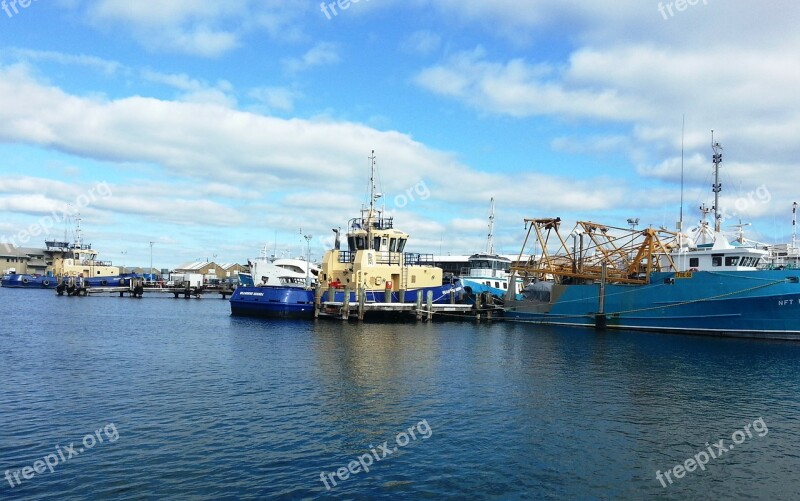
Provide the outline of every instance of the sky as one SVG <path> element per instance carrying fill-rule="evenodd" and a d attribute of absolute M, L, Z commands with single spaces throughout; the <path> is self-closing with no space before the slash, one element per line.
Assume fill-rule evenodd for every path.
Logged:
<path fill-rule="evenodd" d="M 495 198 L 494 247 L 501 253 L 518 253 L 525 235 L 523 218 L 560 217 L 565 221 L 588 220 L 627 228 L 627 218 L 639 218 L 639 225 L 674 229 L 683 205 L 685 227 L 698 223 L 700 204 L 713 205 L 711 131 L 723 148 L 721 208 L 724 229 L 746 222 L 748 237 L 765 242 L 789 242 L 792 237 L 792 203 L 800 198 L 800 39 L 798 3 L 727 0 L 656 1 L 516 0 L 369 0 L 332 2 L 260 0 L 133 2 L 129 0 L 5 0 L 0 11 L 0 240 L 41 247 L 46 239 L 73 239 L 76 213 L 80 214 L 83 239 L 116 265 L 149 266 L 172 268 L 189 261 L 244 262 L 265 247 L 278 256 L 321 255 L 333 243 L 333 228 L 345 228 L 369 197 L 369 157 L 374 149 L 381 200 L 396 226 L 410 234 L 407 252 L 470 254 L 486 248 L 490 199 Z"/>

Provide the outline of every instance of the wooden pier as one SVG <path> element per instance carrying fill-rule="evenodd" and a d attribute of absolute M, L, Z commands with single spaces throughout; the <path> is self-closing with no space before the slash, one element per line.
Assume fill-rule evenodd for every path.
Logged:
<path fill-rule="evenodd" d="M 127 296 L 137 298 L 141 298 L 147 293 L 171 294 L 176 298 L 182 297 L 186 299 L 193 297 L 200 298 L 205 294 L 220 294 L 223 300 L 233 294 L 234 289 L 227 287 L 204 286 L 200 287 L 193 286 L 177 287 L 149 287 L 142 278 L 134 278 L 125 280 L 127 284 L 115 286 L 90 286 L 83 284 L 72 276 L 63 280 L 56 289 L 57 295 L 61 296 L 65 294 L 71 297 L 84 297 L 89 295 L 112 294 L 118 294 L 120 298 Z"/>
<path fill-rule="evenodd" d="M 451 293 L 449 303 L 433 303 L 432 291 L 428 291 L 424 302 L 421 294 L 414 303 L 403 302 L 404 291 L 400 291 L 401 302 L 375 302 L 366 300 L 366 293 L 362 288 L 356 291 L 357 302 L 350 301 L 351 289 L 344 289 L 344 301 L 333 301 L 334 294 L 337 289 L 324 289 L 318 288 L 315 293 L 314 318 L 325 318 L 363 321 L 368 316 L 375 318 L 384 318 L 389 317 L 403 319 L 412 319 L 429 322 L 435 319 L 489 321 L 502 319 L 502 308 L 495 305 L 491 295 L 487 294 L 476 296 L 474 303 L 462 304 L 457 303 L 455 293 Z"/>

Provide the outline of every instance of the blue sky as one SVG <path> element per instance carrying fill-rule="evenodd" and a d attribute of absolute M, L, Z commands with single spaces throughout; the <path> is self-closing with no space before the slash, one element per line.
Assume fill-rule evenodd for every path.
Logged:
<path fill-rule="evenodd" d="M 244 262 L 266 244 L 285 255 L 299 255 L 305 244 L 300 232 L 313 235 L 311 254 L 318 259 L 332 240 L 331 227 L 344 227 L 366 199 L 369 151 L 375 149 L 386 208 L 411 236 L 409 251 L 468 253 L 484 249 L 489 199 L 496 198 L 495 248 L 506 253 L 518 252 L 523 239 L 523 217 L 559 217 L 568 221 L 589 219 L 623 227 L 628 217 L 673 229 L 679 212 L 681 124 L 685 115 L 686 225 L 698 220 L 697 205 L 711 202 L 710 129 L 724 148 L 723 203 L 727 226 L 744 220 L 753 239 L 783 242 L 791 239 L 791 204 L 798 198 L 800 37 L 794 24 L 800 17 L 800 4 L 785 3 L 778 9 L 744 1 L 697 0 L 693 2 L 585 1 L 361 0 L 327 17 L 317 2 L 259 0 L 140 2 L 117 0 L 34 0 L 27 4 L 7 1 L 0 15 L 0 237 L 8 241 L 70 204 L 80 207 L 85 239 L 115 264 L 148 265 L 152 240 L 155 266 L 168 267 L 199 259 Z M 45 234 L 23 239 L 31 247 L 64 235 L 63 221 Z"/>

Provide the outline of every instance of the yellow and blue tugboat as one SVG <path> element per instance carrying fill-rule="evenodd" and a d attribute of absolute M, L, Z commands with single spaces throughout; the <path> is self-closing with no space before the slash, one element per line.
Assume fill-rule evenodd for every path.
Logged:
<path fill-rule="evenodd" d="M 342 250 L 339 231 L 335 229 L 336 239 L 334 247 L 325 253 L 318 277 L 320 285 L 334 290 L 334 301 L 343 301 L 345 294 L 349 294 L 349 301 L 356 302 L 359 292 L 363 292 L 368 302 L 398 302 L 415 303 L 419 294 L 424 296 L 432 290 L 434 303 L 449 302 L 451 291 L 461 292 L 461 283 L 443 284 L 442 269 L 434 266 L 432 255 L 404 252 L 410 235 L 394 227 L 393 217 L 384 217 L 383 211 L 376 207 L 376 202 L 382 197 L 377 192 L 375 184 L 375 159 L 373 151 L 370 161 L 371 168 L 369 205 L 363 208 L 359 217 L 351 219 L 346 237 L 347 250 Z M 308 286 L 270 285 L 237 288 L 230 300 L 232 314 L 237 315 L 292 317 L 312 317 L 314 312 L 315 292 L 308 282 Z"/>

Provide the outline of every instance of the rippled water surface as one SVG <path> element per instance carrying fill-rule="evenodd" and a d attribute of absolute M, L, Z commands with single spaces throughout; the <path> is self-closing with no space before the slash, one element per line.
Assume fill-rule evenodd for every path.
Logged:
<path fill-rule="evenodd" d="M 800 344 L 639 333 L 611 333 L 497 323 L 371 324 L 255 320 L 230 317 L 228 302 L 219 299 L 125 298 L 57 298 L 53 292 L 0 289 L 0 474 L 0 499 L 301 499 L 305 498 L 370 499 L 382 497 L 442 499 L 700 499 L 715 498 L 800 499 Z M 722 439 L 728 451 L 663 486 L 656 476 L 711 448 Z M 37 462 L 49 455 L 53 472 Z"/>

